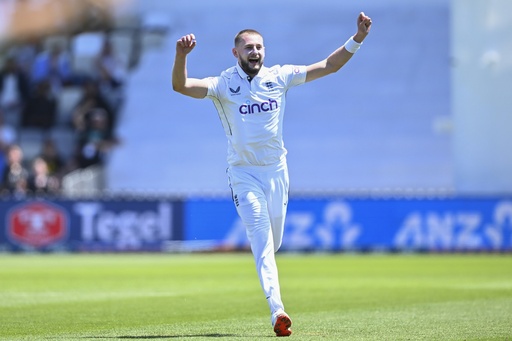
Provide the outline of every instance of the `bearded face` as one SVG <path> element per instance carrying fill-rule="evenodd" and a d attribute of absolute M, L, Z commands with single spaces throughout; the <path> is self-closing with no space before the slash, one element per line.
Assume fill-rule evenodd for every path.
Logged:
<path fill-rule="evenodd" d="M 259 34 L 251 33 L 247 33 L 242 35 L 240 41 L 234 49 L 233 47 L 233 54 L 238 60 L 240 66 L 249 76 L 254 77 L 258 73 L 262 66 L 264 61 L 265 52 L 263 42 L 263 38 Z"/>

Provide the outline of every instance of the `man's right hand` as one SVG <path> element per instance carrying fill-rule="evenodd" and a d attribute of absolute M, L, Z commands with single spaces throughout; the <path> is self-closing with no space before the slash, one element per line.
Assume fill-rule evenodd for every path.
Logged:
<path fill-rule="evenodd" d="M 183 36 L 177 40 L 176 47 L 176 54 L 178 55 L 185 56 L 193 50 L 196 45 L 196 41 L 195 36 L 194 34 L 190 34 Z"/>

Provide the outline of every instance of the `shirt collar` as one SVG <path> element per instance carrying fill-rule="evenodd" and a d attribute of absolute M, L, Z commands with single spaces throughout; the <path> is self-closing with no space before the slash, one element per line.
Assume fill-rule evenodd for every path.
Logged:
<path fill-rule="evenodd" d="M 241 78 L 248 79 L 250 79 L 250 76 L 246 74 L 246 73 L 241 67 L 238 62 L 236 65 L 236 67 L 237 71 Z M 257 77 L 260 77 L 267 73 L 267 69 L 263 64 L 259 72 L 258 73 L 253 79 Z"/>

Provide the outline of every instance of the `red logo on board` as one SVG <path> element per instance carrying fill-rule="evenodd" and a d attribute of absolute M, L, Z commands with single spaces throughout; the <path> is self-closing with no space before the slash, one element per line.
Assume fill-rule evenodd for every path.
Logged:
<path fill-rule="evenodd" d="M 35 247 L 42 247 L 50 245 L 62 239 L 66 236 L 68 227 L 68 219 L 65 211 L 60 207 L 43 202 L 35 202 L 21 205 L 11 210 L 7 217 L 8 228 L 10 239 L 17 243 Z"/>

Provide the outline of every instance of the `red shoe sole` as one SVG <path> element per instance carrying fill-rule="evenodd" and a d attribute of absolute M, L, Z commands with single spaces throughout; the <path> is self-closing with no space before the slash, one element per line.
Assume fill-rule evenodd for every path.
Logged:
<path fill-rule="evenodd" d="M 274 331 L 278 337 L 285 336 L 289 336 L 293 333 L 292 332 L 290 328 L 292 324 L 292 322 L 288 315 L 282 314 L 277 317 L 276 320 L 274 327 Z"/>

